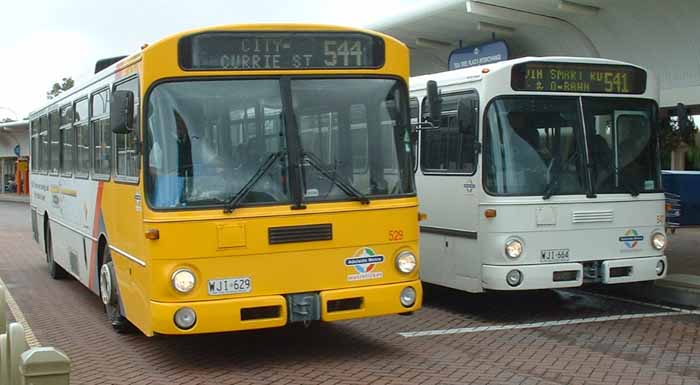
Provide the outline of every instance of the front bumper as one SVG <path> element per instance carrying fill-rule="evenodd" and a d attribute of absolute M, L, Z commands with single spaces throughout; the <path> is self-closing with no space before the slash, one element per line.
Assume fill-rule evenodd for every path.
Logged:
<path fill-rule="evenodd" d="M 584 281 L 584 264 L 575 262 L 532 265 L 482 265 L 482 272 L 483 288 L 493 290 L 527 290 L 576 287 L 583 285 Z M 666 257 L 662 256 L 607 260 L 601 261 L 599 274 L 601 283 L 606 284 L 627 283 L 654 280 L 664 278 L 668 269 Z M 522 274 L 522 282 L 516 286 L 510 286 L 506 280 L 506 275 L 512 270 L 519 270 Z M 656 275 L 656 265 L 659 260 L 663 261 L 665 268 L 661 275 Z M 555 280 L 556 273 L 564 275 L 567 280 Z"/>
<path fill-rule="evenodd" d="M 194 334 L 223 332 L 267 328 L 284 326 L 288 323 L 289 313 L 287 298 L 283 295 L 272 295 L 218 300 L 169 303 L 150 301 L 153 333 L 166 334 Z M 318 292 L 321 304 L 321 312 L 320 317 L 322 321 L 334 321 L 412 312 L 418 310 L 422 305 L 422 288 L 420 280 L 399 283 L 353 288 L 330 290 Z M 197 320 L 194 326 L 188 330 L 183 330 L 177 327 L 174 322 L 175 311 L 187 306 L 196 312 Z M 416 290 L 416 301 L 412 307 L 404 307 L 400 301 L 401 290 L 409 286 Z M 329 309 L 329 301 L 348 300 L 350 304 L 358 304 L 350 309 Z"/>

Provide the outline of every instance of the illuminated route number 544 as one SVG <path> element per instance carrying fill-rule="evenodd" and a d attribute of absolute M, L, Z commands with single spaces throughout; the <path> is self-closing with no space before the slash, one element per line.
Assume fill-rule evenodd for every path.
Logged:
<path fill-rule="evenodd" d="M 326 40 L 324 45 L 325 65 L 330 66 L 351 66 L 349 65 L 359 66 L 363 66 L 363 54 L 360 41 L 342 40 Z"/>

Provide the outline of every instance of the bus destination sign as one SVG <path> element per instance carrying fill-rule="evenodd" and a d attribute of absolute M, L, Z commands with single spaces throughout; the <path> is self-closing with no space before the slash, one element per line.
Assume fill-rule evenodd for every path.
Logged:
<path fill-rule="evenodd" d="M 383 39 L 362 33 L 322 32 L 212 32 L 189 36 L 181 39 L 179 46 L 179 57 L 181 68 L 188 70 L 267 70 L 312 69 L 341 69 L 378 68 L 384 65 L 384 46 Z"/>
<path fill-rule="evenodd" d="M 623 65 L 610 65 L 575 63 L 547 62 L 527 62 L 513 66 L 511 76 L 511 87 L 516 91 L 591 93 L 622 94 L 643 94 L 646 88 L 646 74 L 644 70 L 635 67 Z"/>

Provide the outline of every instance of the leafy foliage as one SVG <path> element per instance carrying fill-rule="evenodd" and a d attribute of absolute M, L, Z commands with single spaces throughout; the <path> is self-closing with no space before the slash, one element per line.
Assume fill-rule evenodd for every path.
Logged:
<path fill-rule="evenodd" d="M 677 120 L 673 120 L 669 117 L 662 119 L 659 135 L 661 153 L 662 155 L 662 164 L 666 167 L 670 166 L 670 160 L 671 152 L 677 149 L 683 143 L 689 146 L 687 154 L 687 159 L 689 168 L 700 169 L 700 147 L 696 146 L 695 142 L 695 138 L 698 133 L 698 128 L 690 114 L 688 117 L 688 125 L 689 129 L 684 134 L 679 130 L 679 126 Z"/>
<path fill-rule="evenodd" d="M 74 85 L 74 81 L 71 76 L 66 78 L 62 78 L 62 82 L 60 84 L 57 82 L 53 84 L 50 91 L 47 91 L 47 99 L 51 99 L 57 96 L 63 92 L 73 87 Z"/>

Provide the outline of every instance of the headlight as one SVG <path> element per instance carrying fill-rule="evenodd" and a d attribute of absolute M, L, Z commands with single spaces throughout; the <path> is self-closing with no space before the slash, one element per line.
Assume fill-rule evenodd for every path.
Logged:
<path fill-rule="evenodd" d="M 408 251 L 403 251 L 397 256 L 396 261 L 396 265 L 397 269 L 403 273 L 408 274 L 414 271 L 417 265 L 417 258 L 412 252 Z"/>
<path fill-rule="evenodd" d="M 511 239 L 506 242 L 505 247 L 505 251 L 506 255 L 510 258 L 517 258 L 521 255 L 523 251 L 523 247 L 522 242 L 516 239 Z"/>
<path fill-rule="evenodd" d="M 172 276 L 172 284 L 175 289 L 176 290 L 181 293 L 188 293 L 192 291 L 195 286 L 196 282 L 196 276 L 190 269 L 183 268 L 174 272 Z"/>
<path fill-rule="evenodd" d="M 174 322 L 180 329 L 187 330 L 193 327 L 197 319 L 196 314 L 194 310 L 188 307 L 184 307 L 177 310 L 174 316 Z"/>
<path fill-rule="evenodd" d="M 652 246 L 657 250 L 661 250 L 665 247 L 666 243 L 666 238 L 665 234 L 661 233 L 654 233 L 652 237 Z"/>
<path fill-rule="evenodd" d="M 403 306 L 408 308 L 414 305 L 416 301 L 416 293 L 415 289 L 409 286 L 410 287 L 405 287 L 402 291 L 400 297 L 400 301 Z"/>
<path fill-rule="evenodd" d="M 662 276 L 665 270 L 665 264 L 663 260 L 659 260 L 657 263 L 655 271 L 658 276 Z"/>
<path fill-rule="evenodd" d="M 506 278 L 507 284 L 511 286 L 511 287 L 515 287 L 519 285 L 522 281 L 523 276 L 521 272 L 518 270 L 512 270 L 507 273 Z"/>

